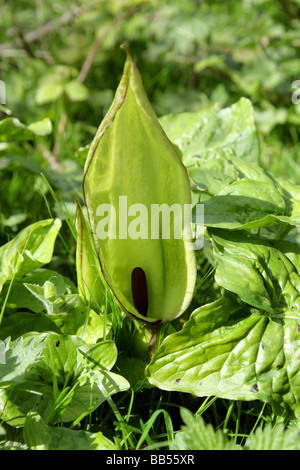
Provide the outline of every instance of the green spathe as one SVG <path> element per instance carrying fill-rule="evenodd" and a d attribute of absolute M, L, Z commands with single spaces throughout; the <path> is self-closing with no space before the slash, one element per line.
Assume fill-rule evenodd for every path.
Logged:
<path fill-rule="evenodd" d="M 77 211 L 77 232 L 76 255 L 76 263 L 77 273 L 78 289 L 81 296 L 87 304 L 91 306 L 94 310 L 98 311 L 102 304 L 105 292 L 105 282 L 102 275 L 97 254 L 95 248 L 92 237 L 81 208 L 78 204 Z"/>
<path fill-rule="evenodd" d="M 195 253 L 190 249 L 191 233 L 186 234 L 180 239 L 165 239 L 161 236 L 155 239 L 150 236 L 146 238 L 107 238 L 100 241 L 97 236 L 97 209 L 105 204 L 118 208 L 119 196 L 127 196 L 128 207 L 139 203 L 147 208 L 150 214 L 150 206 L 154 204 L 166 204 L 170 207 L 179 203 L 184 213 L 184 204 L 191 204 L 191 192 L 187 172 L 173 146 L 162 129 L 147 99 L 139 73 L 128 50 L 123 76 L 111 107 L 99 128 L 88 154 L 84 177 L 84 194 L 90 223 L 104 276 L 121 307 L 126 313 L 148 323 L 158 323 L 172 320 L 185 311 L 192 298 L 196 277 Z M 147 314 L 143 314 L 136 308 L 132 292 L 131 277 L 135 268 L 141 268 L 145 273 L 147 284 Z M 116 233 L 119 233 L 121 211 L 116 220 Z M 174 229 L 171 225 L 170 233 L 174 233 Z"/>

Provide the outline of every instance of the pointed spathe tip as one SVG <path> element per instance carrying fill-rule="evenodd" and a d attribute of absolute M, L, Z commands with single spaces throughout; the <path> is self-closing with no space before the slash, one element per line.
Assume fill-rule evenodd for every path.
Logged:
<path fill-rule="evenodd" d="M 120 48 L 124 50 L 126 53 L 128 58 L 129 56 L 132 60 L 132 56 L 130 50 L 130 49 L 127 43 L 122 43 L 120 46 Z"/>

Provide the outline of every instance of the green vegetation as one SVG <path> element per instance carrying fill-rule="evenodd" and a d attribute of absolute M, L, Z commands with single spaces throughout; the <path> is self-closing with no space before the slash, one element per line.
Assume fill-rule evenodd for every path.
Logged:
<path fill-rule="evenodd" d="M 18 7 L 6 1 L 0 8 L 0 78 L 5 84 L 5 97 L 1 88 L 0 155 L 1 186 L 0 199 L 0 447 L 4 449 L 66 449 L 257 450 L 300 449 L 300 249 L 299 245 L 300 207 L 300 168 L 299 137 L 300 107 L 296 81 L 300 79 L 299 0 L 245 0 L 241 2 L 197 1 L 86 1 L 71 2 L 18 2 Z M 83 194 L 84 165 L 98 127 L 111 105 L 123 72 L 124 56 L 119 45 L 127 43 L 143 79 L 145 91 L 161 125 L 180 156 L 190 178 L 192 202 L 204 204 L 204 245 L 197 253 L 197 277 L 193 300 L 183 315 L 162 325 L 152 356 L 149 352 L 150 328 L 123 313 L 103 276 L 90 234 Z"/>

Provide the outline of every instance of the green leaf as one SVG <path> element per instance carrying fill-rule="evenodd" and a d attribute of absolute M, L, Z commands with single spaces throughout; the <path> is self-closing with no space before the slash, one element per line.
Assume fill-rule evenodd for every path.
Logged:
<path fill-rule="evenodd" d="M 55 271 L 43 268 L 38 268 L 32 273 L 30 273 L 19 279 L 15 279 L 11 287 L 6 284 L 3 288 L 3 296 L 4 298 L 9 288 L 9 295 L 6 307 L 8 309 L 28 309 L 33 312 L 38 313 L 45 309 L 45 303 L 50 302 L 49 295 L 49 288 L 55 290 L 56 295 L 54 300 L 58 298 L 64 299 L 67 294 L 77 294 L 77 289 L 70 279 Z M 34 289 L 34 285 L 41 288 L 40 292 Z M 34 290 L 36 295 L 32 294 Z M 47 285 L 48 287 L 48 294 L 47 291 Z"/>
<path fill-rule="evenodd" d="M 244 447 L 245 450 L 300 450 L 300 434 L 299 430 L 295 427 L 285 428 L 283 424 L 280 424 L 274 427 L 271 426 L 271 424 L 267 424 L 264 428 L 259 428 L 248 438 Z"/>
<path fill-rule="evenodd" d="M 300 301 L 299 297 L 300 281 L 299 246 L 291 243 L 283 243 L 279 241 L 268 241 L 255 238 L 242 232 L 235 232 L 211 229 L 212 238 L 218 261 L 216 272 L 216 280 L 219 285 L 235 293 L 245 302 L 259 309 L 265 310 L 279 317 L 286 317 L 297 318 L 300 311 Z M 288 251 L 291 255 L 286 255 L 284 251 Z"/>
<path fill-rule="evenodd" d="M 195 113 L 188 112 L 168 115 L 160 118 L 160 122 L 169 138 L 181 151 L 184 163 L 188 166 L 197 166 L 197 161 L 202 158 L 216 159 L 220 156 L 225 157 L 237 156 L 246 160 L 258 163 L 260 154 L 258 137 L 254 121 L 254 114 L 251 102 L 245 98 L 241 98 L 237 103 L 228 108 L 220 110 L 213 108 L 208 109 Z"/>
<path fill-rule="evenodd" d="M 87 87 L 83 84 L 77 81 L 77 80 L 73 80 L 64 85 L 64 90 L 68 97 L 72 102 L 83 101 L 87 99 L 89 93 Z"/>
<path fill-rule="evenodd" d="M 113 394 L 128 389 L 129 385 L 126 379 L 115 373 L 109 372 L 116 360 L 117 354 L 116 346 L 113 341 L 103 341 L 93 345 L 89 345 L 79 338 L 75 336 L 46 333 L 41 334 L 31 333 L 12 342 L 10 339 L 5 340 L 6 349 L 5 354 L 5 364 L 0 367 L 0 406 L 2 411 L 1 416 L 3 420 L 13 426 L 23 426 L 27 414 L 34 408 L 49 423 L 56 423 L 59 419 L 67 423 L 93 411 Z"/>
<path fill-rule="evenodd" d="M 40 84 L 37 90 L 36 96 L 36 100 L 37 104 L 41 105 L 45 104 L 50 103 L 57 100 L 63 93 L 64 89 L 62 83 L 56 82 L 58 83 L 52 82 L 50 80 Z"/>
<path fill-rule="evenodd" d="M 13 341 L 26 333 L 33 332 L 41 332 L 50 331 L 60 333 L 61 331 L 54 321 L 47 315 L 43 313 L 17 312 L 4 317 L 1 323 L 0 335 L 0 339 L 3 340 L 9 336 Z"/>
<path fill-rule="evenodd" d="M 90 413 L 94 411 L 113 394 L 127 390 L 129 387 L 128 381 L 120 375 L 112 372 L 108 372 L 104 370 L 98 370 L 94 371 L 90 371 L 85 374 L 83 374 L 78 378 L 75 391 L 70 402 L 63 412 L 62 419 L 65 422 L 73 421 L 82 415 Z"/>
<path fill-rule="evenodd" d="M 36 99 L 37 104 L 41 105 L 53 102 L 60 98 L 65 93 L 70 100 L 74 102 L 86 100 L 88 96 L 89 92 L 86 86 L 78 81 L 79 80 L 73 78 L 78 74 L 75 68 L 64 65 L 59 65 L 52 68 L 52 71 L 43 77 L 40 81 L 37 88 Z"/>
<path fill-rule="evenodd" d="M 164 390 L 172 390 L 186 392 L 198 396 L 214 396 L 237 400 L 259 400 L 271 403 L 277 413 L 282 414 L 284 410 L 292 416 L 300 417 L 300 358 L 298 353 L 300 340 L 299 311 L 289 311 L 274 315 L 267 315 L 251 309 L 226 292 L 219 300 L 196 309 L 180 331 L 168 336 L 163 342 L 155 354 L 146 370 L 146 375 L 150 383 Z"/>
<path fill-rule="evenodd" d="M 277 224 L 300 225 L 300 216 L 299 189 L 288 184 L 276 180 L 259 166 L 259 145 L 254 122 L 253 110 L 250 101 L 242 99 L 233 106 L 219 111 L 210 108 L 197 113 L 187 113 L 165 116 L 160 120 L 168 136 L 180 151 L 185 164 L 200 199 L 204 203 L 205 225 L 209 227 L 214 227 L 234 229 L 254 229 L 273 226 Z"/>
<path fill-rule="evenodd" d="M 40 371 L 44 370 L 45 368 L 46 374 L 51 372 L 55 377 L 55 380 L 62 386 L 71 381 L 76 377 L 79 365 L 77 362 L 77 350 L 78 345 L 75 338 L 50 333 L 47 337 L 45 343 L 43 350 L 43 365 Z"/>
<path fill-rule="evenodd" d="M 127 379 L 130 384 L 132 390 L 137 391 L 141 390 L 145 387 L 151 387 L 145 379 L 145 369 L 147 362 L 143 360 L 136 357 L 131 357 L 120 355 L 117 361 L 117 368 L 121 371 L 123 376 Z"/>
<path fill-rule="evenodd" d="M 88 307 L 83 305 L 77 305 L 79 306 L 74 306 L 68 311 L 64 312 L 62 307 L 62 313 L 50 314 L 48 316 L 62 334 L 75 335 L 79 337 L 89 344 L 94 344 L 101 338 L 103 338 L 108 335 L 111 327 L 111 319 L 108 317 L 104 319 L 104 317 L 99 315 Z"/>
<path fill-rule="evenodd" d="M 243 446 L 235 444 L 233 439 L 229 439 L 221 430 L 215 430 L 211 424 L 207 424 L 200 415 L 193 415 L 188 409 L 181 408 L 180 413 L 184 424 L 176 435 L 170 447 L 171 450 L 265 450 L 299 450 L 300 446 L 299 441 L 300 433 L 296 427 L 285 428 L 284 424 L 279 424 L 273 427 L 268 423 L 264 428 L 260 427 L 247 438 Z"/>
<path fill-rule="evenodd" d="M 79 347 L 78 354 L 78 363 L 81 367 L 81 372 L 76 381 L 75 387 L 70 402 L 63 412 L 62 417 L 64 422 L 72 421 L 88 411 L 93 411 L 98 407 L 113 394 L 129 389 L 129 384 L 127 380 L 121 376 L 110 371 L 117 359 L 117 350 L 114 342 L 108 340 L 89 346 L 84 343 Z"/>
<path fill-rule="evenodd" d="M 50 262 L 52 255 L 55 241 L 61 226 L 61 221 L 58 219 L 48 219 L 31 224 L 24 229 L 13 239 L 0 248 L 0 292 L 3 284 L 14 277 L 18 278 Z"/>
<path fill-rule="evenodd" d="M 1 324 L 0 339 L 4 339 L 9 336 L 13 339 L 31 331 L 52 331 L 59 333 L 79 336 L 88 343 L 94 343 L 109 332 L 111 325 L 111 321 L 109 317 L 104 318 L 85 305 L 80 297 L 74 284 L 67 278 L 54 271 L 46 269 L 37 269 L 32 273 L 14 281 L 12 285 L 8 283 L 4 286 L 2 294 L 4 299 L 8 295 L 4 317 Z M 28 308 L 32 312 L 21 311 Z"/>
<path fill-rule="evenodd" d="M 49 135 L 52 131 L 52 126 L 51 121 L 47 118 L 37 122 L 35 122 L 27 126 L 18 119 L 14 117 L 10 117 L 12 118 L 7 118 L 0 121 L 0 142 L 13 142 L 13 143 L 31 140 L 37 135 Z"/>
<path fill-rule="evenodd" d="M 218 194 L 204 202 L 205 225 L 209 227 L 214 227 L 234 229 L 250 229 L 275 225 L 281 222 L 286 224 L 296 225 L 300 223 L 300 211 L 292 197 L 278 184 L 274 181 L 270 183 L 265 181 L 249 179 L 242 179 L 233 182 L 218 192 Z"/>
<path fill-rule="evenodd" d="M 195 416 L 187 409 L 181 408 L 180 412 L 184 424 L 181 428 L 181 431 L 176 434 L 175 438 L 170 447 L 172 451 L 179 450 L 237 450 L 241 448 L 232 441 L 220 430 L 215 430 L 211 424 L 206 424 L 201 416 Z"/>
<path fill-rule="evenodd" d="M 43 310 L 47 311 L 48 314 L 64 312 L 71 312 L 78 307 L 83 306 L 83 302 L 81 298 L 78 294 L 68 290 L 66 293 L 62 294 L 57 292 L 55 283 L 51 280 L 46 280 L 43 285 L 28 283 L 24 282 L 24 285 L 33 296 L 40 301 L 43 305 Z"/>
<path fill-rule="evenodd" d="M 28 128 L 29 129 L 33 132 L 38 135 L 43 136 L 50 134 L 52 131 L 52 124 L 49 118 L 45 118 L 37 122 L 35 122 L 29 125 Z"/>
<path fill-rule="evenodd" d="M 25 420 L 24 433 L 25 442 L 30 450 L 118 450 L 114 443 L 105 437 L 101 432 L 93 433 L 81 430 L 77 431 L 62 427 L 56 427 L 48 426 L 40 416 L 35 412 L 30 412 Z"/>
<path fill-rule="evenodd" d="M 94 370 L 96 366 L 101 364 L 102 367 L 108 370 L 112 369 L 117 359 L 118 353 L 115 343 L 111 340 L 106 340 L 93 345 L 88 345 L 83 343 L 79 350 L 80 354 L 80 360 L 85 364 L 89 364 L 89 370 L 92 369 Z"/>
<path fill-rule="evenodd" d="M 231 155 L 227 156 L 224 152 L 217 155 L 209 154 L 202 158 L 197 159 L 196 164 L 191 168 L 189 168 L 189 174 L 199 189 L 205 190 L 211 195 L 217 195 L 232 183 L 241 180 L 252 180 L 273 186 L 275 190 L 282 190 L 279 183 L 261 167 L 256 163 L 247 161 L 245 158 L 241 158 Z"/>
<path fill-rule="evenodd" d="M 225 187 L 238 179 L 238 172 L 237 170 L 230 160 L 220 155 L 213 158 L 199 159 L 196 165 L 188 169 L 192 182 L 195 184 L 198 191 L 207 192 L 211 195 L 217 194 Z M 200 196 L 202 201 L 203 194 L 201 192 Z"/>
<path fill-rule="evenodd" d="M 32 367 L 43 348 L 43 343 L 41 338 L 30 336 L 25 337 L 20 337 L 13 341 L 8 337 L 5 341 L 5 363 L 0 366 L 0 385 L 1 387 L 16 383 L 22 382 L 26 374 Z"/>

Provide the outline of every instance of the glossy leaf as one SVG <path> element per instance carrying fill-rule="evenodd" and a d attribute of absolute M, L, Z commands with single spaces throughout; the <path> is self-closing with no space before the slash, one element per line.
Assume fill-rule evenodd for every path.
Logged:
<path fill-rule="evenodd" d="M 93 345 L 89 345 L 76 336 L 47 333 L 29 333 L 13 341 L 5 339 L 5 364 L 1 365 L 0 372 L 0 404 L 3 420 L 14 426 L 23 426 L 29 411 L 34 408 L 39 414 L 49 422 L 56 423 L 58 419 L 66 422 L 73 421 L 83 414 L 93 411 L 113 394 L 127 389 L 129 385 L 126 379 L 119 375 L 110 371 L 117 359 L 117 350 L 113 341 L 103 341 Z"/>
<path fill-rule="evenodd" d="M 100 432 L 93 433 L 81 430 L 73 430 L 62 427 L 56 427 L 47 425 L 43 419 L 35 412 L 29 412 L 26 418 L 24 429 L 24 436 L 28 449 L 33 450 L 111 450 L 109 451 L 118 450 L 114 443 L 108 439 Z"/>
<path fill-rule="evenodd" d="M 58 219 L 48 219 L 31 224 L 24 229 L 13 239 L 0 248 L 0 292 L 4 283 L 12 278 L 13 276 L 17 278 L 33 271 L 39 267 L 50 262 L 52 255 L 55 241 L 61 226 L 61 221 Z"/>
<path fill-rule="evenodd" d="M 293 225 L 300 225 L 300 214 L 299 203 L 284 189 L 275 181 L 254 180 L 247 178 L 232 182 L 210 199 L 204 202 L 205 222 L 206 226 L 233 229 L 250 229 L 275 225 L 279 223 Z"/>
<path fill-rule="evenodd" d="M 216 272 L 216 279 L 219 285 L 235 293 L 245 302 L 255 307 L 273 314 L 277 313 L 280 317 L 284 310 L 284 316 L 296 317 L 300 311 L 300 299 L 299 295 L 300 283 L 299 246 L 292 243 L 257 239 L 244 233 L 216 230 L 211 230 L 211 232 L 218 261 Z M 293 254 L 293 259 L 288 253 Z"/>
<path fill-rule="evenodd" d="M 196 113 L 187 112 L 167 115 L 160 118 L 160 122 L 169 138 L 181 151 L 183 160 L 187 166 L 197 166 L 197 162 L 202 158 L 207 159 L 215 159 L 221 157 L 237 156 L 246 160 L 258 163 L 259 159 L 259 142 L 254 120 L 254 112 L 251 102 L 245 98 L 241 98 L 237 103 L 228 108 L 220 110 L 214 107 L 200 111 Z"/>
<path fill-rule="evenodd" d="M 164 390 L 171 390 L 185 392 L 198 396 L 214 396 L 237 400 L 259 400 L 270 403 L 278 414 L 282 414 L 285 410 L 292 416 L 300 417 L 300 359 L 298 354 L 300 337 L 299 326 L 299 313 L 282 308 L 281 312 L 273 315 L 253 310 L 228 293 L 212 304 L 205 305 L 195 310 L 181 331 L 174 333 L 165 339 L 145 371 L 150 383 Z"/>

